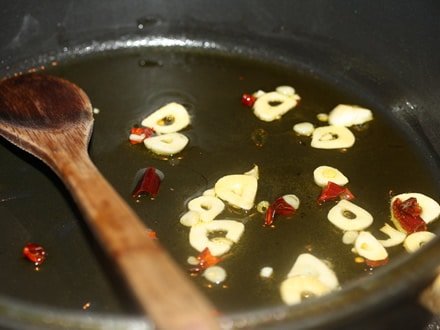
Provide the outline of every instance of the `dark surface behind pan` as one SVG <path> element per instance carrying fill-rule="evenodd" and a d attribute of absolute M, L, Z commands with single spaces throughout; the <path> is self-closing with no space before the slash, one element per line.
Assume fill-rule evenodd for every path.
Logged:
<path fill-rule="evenodd" d="M 28 62 L 23 64 L 23 60 L 48 51 L 61 52 L 65 49 L 66 57 L 75 51 L 75 46 L 85 42 L 105 40 L 130 34 L 130 40 L 144 40 L 143 36 L 174 36 L 179 40 L 208 40 L 217 42 L 212 45 L 200 43 L 201 47 L 221 47 L 232 53 L 244 52 L 251 57 L 256 55 L 274 62 L 294 64 L 312 76 L 324 76 L 338 87 L 346 81 L 345 76 L 357 82 L 354 86 L 345 86 L 348 92 L 359 91 L 366 100 L 372 95 L 381 95 L 381 101 L 389 105 L 393 116 L 404 119 L 399 126 L 404 129 L 406 121 L 413 131 L 415 145 L 419 144 L 434 154 L 429 161 L 434 168 L 437 163 L 435 152 L 439 146 L 436 124 L 439 117 L 435 107 L 438 100 L 439 73 L 437 44 L 432 41 L 438 30 L 438 24 L 434 14 L 438 9 L 435 4 L 395 3 L 390 2 L 386 4 L 348 3 L 338 5 L 319 2 L 296 3 L 292 2 L 280 3 L 275 7 L 260 2 L 212 3 L 208 6 L 195 1 L 182 4 L 178 2 L 156 3 L 152 2 L 127 4 L 90 2 L 71 2 L 63 4 L 43 3 L 38 7 L 24 3 L 2 9 L 6 28 L 1 35 L 3 73 L 14 70 L 14 64 L 33 66 Z M 419 259 L 421 265 L 427 262 L 426 272 L 420 271 L 420 284 L 429 277 L 434 263 Z M 430 317 L 417 309 L 421 325 Z M 392 298 L 383 302 L 392 303 Z M 265 44 L 266 49 L 257 48 Z"/>

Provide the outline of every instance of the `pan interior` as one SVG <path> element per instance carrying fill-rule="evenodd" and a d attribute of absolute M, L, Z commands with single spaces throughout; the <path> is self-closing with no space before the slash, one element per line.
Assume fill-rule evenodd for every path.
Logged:
<path fill-rule="evenodd" d="M 356 279 L 373 275 L 375 271 L 363 263 L 356 263 L 350 246 L 342 243 L 342 232 L 327 221 L 326 216 L 333 203 L 317 206 L 316 199 L 321 190 L 313 182 L 313 170 L 322 164 L 339 168 L 350 179 L 349 188 L 356 196 L 355 202 L 369 211 L 375 219 L 370 231 L 381 238 L 379 230 L 389 218 L 390 193 L 421 192 L 434 198 L 439 196 L 439 181 L 424 154 L 415 148 L 410 138 L 390 122 L 390 108 L 378 99 L 366 98 L 349 88 L 345 89 L 293 68 L 248 58 L 193 50 L 147 47 L 89 55 L 59 63 L 48 64 L 47 73 L 67 78 L 83 88 L 96 108 L 94 132 L 90 148 L 92 159 L 110 182 L 150 228 L 156 231 L 159 240 L 184 269 L 190 269 L 186 259 L 197 254 L 188 241 L 188 229 L 179 223 L 179 218 L 186 210 L 187 202 L 209 188 L 223 175 L 244 173 L 257 164 L 261 172 L 256 201 L 266 200 L 271 201 L 285 194 L 295 193 L 302 201 L 298 212 L 291 218 L 277 218 L 273 229 L 263 227 L 263 216 L 254 210 L 246 214 L 227 209 L 221 217 L 243 220 L 246 229 L 240 242 L 221 263 L 228 273 L 227 281 L 219 285 L 211 285 L 201 276 L 192 278 L 222 312 L 234 312 L 281 305 L 279 286 L 299 254 L 308 252 L 331 263 L 342 285 Z M 0 254 L 0 291 L 2 295 L 34 303 L 92 313 L 101 312 L 129 315 L 138 313 L 110 265 L 83 224 L 79 213 L 59 180 L 43 165 L 3 141 L 0 147 L 1 170 L 0 175 L 0 224 L 3 249 Z M 144 117 L 168 102 L 182 103 L 191 115 L 191 126 L 182 132 L 190 139 L 189 146 L 180 154 L 167 160 L 150 154 L 143 145 L 131 145 L 128 141 L 129 128 L 139 124 Z M 310 138 L 297 136 L 291 128 L 295 123 L 308 121 L 319 127 L 318 113 L 327 113 L 340 103 L 358 105 L 373 109 L 374 120 L 361 129 L 354 130 L 356 144 L 345 152 L 310 148 Z M 281 85 L 292 85 L 301 97 L 300 105 L 279 120 L 269 123 L 258 120 L 250 109 L 242 106 L 240 100 L 241 95 L 259 90 L 270 91 Z M 160 169 L 165 175 L 159 194 L 154 200 L 145 197 L 135 200 L 131 197 L 136 171 L 151 166 Z M 21 256 L 21 250 L 26 242 L 38 242 L 47 248 L 48 260 L 37 270 Z M 261 267 L 271 266 L 275 272 L 270 279 L 262 279 L 259 275 Z M 389 249 L 390 263 L 404 253 L 402 246 Z"/>

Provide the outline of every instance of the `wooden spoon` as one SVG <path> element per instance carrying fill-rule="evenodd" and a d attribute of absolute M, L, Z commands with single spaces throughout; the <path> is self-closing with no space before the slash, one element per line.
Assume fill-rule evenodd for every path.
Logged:
<path fill-rule="evenodd" d="M 110 258 L 115 262 L 140 304 L 160 329 L 215 329 L 219 327 L 215 317 L 215 309 L 176 265 L 163 248 L 155 241 L 148 237 L 146 227 L 103 177 L 92 163 L 88 155 L 87 148 L 93 125 L 92 108 L 89 98 L 79 87 L 65 80 L 51 76 L 33 73 L 7 79 L 0 82 L 0 134 L 14 144 L 39 158 L 52 168 L 68 187 L 83 213 L 89 226 Z"/>

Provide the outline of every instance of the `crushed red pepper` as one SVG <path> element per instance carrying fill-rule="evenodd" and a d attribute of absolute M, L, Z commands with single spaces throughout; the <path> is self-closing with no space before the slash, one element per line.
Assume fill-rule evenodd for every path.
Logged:
<path fill-rule="evenodd" d="M 130 138 L 129 140 L 131 144 L 137 144 L 141 143 L 146 139 L 152 136 L 155 132 L 153 128 L 145 127 L 132 127 L 130 131 L 130 135 L 135 135 L 139 136 L 139 139 L 132 139 Z"/>
<path fill-rule="evenodd" d="M 217 264 L 223 260 L 223 259 L 212 255 L 209 249 L 210 248 L 205 248 L 197 257 L 198 261 L 199 259 L 199 264 L 196 266 L 190 269 L 190 273 L 196 274 L 201 272 L 209 267 Z"/>
<path fill-rule="evenodd" d="M 163 174 L 158 170 L 152 167 L 148 167 L 145 171 L 140 179 L 132 193 L 132 197 L 137 198 L 142 195 L 149 194 L 153 199 L 157 196 L 163 176 Z"/>
<path fill-rule="evenodd" d="M 265 221 L 264 225 L 267 226 L 271 226 L 273 223 L 276 215 L 282 215 L 286 216 L 294 214 L 296 210 L 293 206 L 286 202 L 284 198 L 283 197 L 279 197 L 271 204 L 269 206 L 265 214 Z"/>
<path fill-rule="evenodd" d="M 322 189 L 321 193 L 317 200 L 318 204 L 320 205 L 328 201 L 339 199 L 353 200 L 355 197 L 348 188 L 339 185 L 330 181 L 329 181 L 326 186 Z"/>
<path fill-rule="evenodd" d="M 244 93 L 241 98 L 241 102 L 244 106 L 248 107 L 252 107 L 254 104 L 257 98 L 251 94 Z"/>
<path fill-rule="evenodd" d="M 388 264 L 389 260 L 388 258 L 384 258 L 386 259 L 378 260 L 373 260 L 365 259 L 365 262 L 369 267 L 374 268 L 380 267 L 385 265 Z"/>
<path fill-rule="evenodd" d="M 44 248 L 44 247 L 39 244 L 35 243 L 27 243 L 23 249 L 23 254 L 26 259 L 32 262 L 36 266 L 38 266 L 42 264 L 46 259 L 46 252 Z"/>
<path fill-rule="evenodd" d="M 412 197 L 404 201 L 403 201 L 398 198 L 395 199 L 392 205 L 392 210 L 394 218 L 398 221 L 401 227 L 408 233 L 413 233 L 419 231 L 424 231 L 428 229 L 426 223 L 420 216 L 422 209 L 418 203 L 416 198 Z"/>

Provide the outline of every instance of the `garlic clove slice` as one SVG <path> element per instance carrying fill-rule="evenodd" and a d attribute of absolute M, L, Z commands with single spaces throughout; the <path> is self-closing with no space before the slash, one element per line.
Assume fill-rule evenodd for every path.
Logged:
<path fill-rule="evenodd" d="M 313 124 L 309 122 L 302 122 L 295 124 L 293 127 L 293 131 L 299 135 L 306 136 L 310 136 L 312 135 L 315 128 Z"/>
<path fill-rule="evenodd" d="M 360 125 L 372 120 L 373 120 L 373 116 L 371 110 L 354 105 L 340 104 L 333 109 L 329 114 L 328 121 L 330 125 L 343 126 L 349 127 L 355 125 Z"/>
<path fill-rule="evenodd" d="M 245 175 L 228 175 L 221 178 L 216 182 L 214 189 L 217 196 L 221 199 L 236 207 L 241 208 L 245 210 L 249 210 L 253 207 L 256 194 L 257 190 L 258 182 L 255 176 L 249 175 L 243 174 Z"/>
<path fill-rule="evenodd" d="M 292 305 L 300 303 L 302 299 L 305 294 L 312 294 L 316 296 L 321 296 L 330 292 L 331 290 L 317 278 L 313 276 L 309 275 L 297 275 L 286 279 L 281 283 L 280 290 L 280 294 L 283 301 L 285 303 L 288 305 Z"/>
<path fill-rule="evenodd" d="M 190 227 L 195 225 L 201 221 L 199 212 L 193 211 L 187 211 L 186 213 L 182 215 L 180 219 L 180 223 L 185 226 Z"/>
<path fill-rule="evenodd" d="M 355 141 L 355 138 L 352 132 L 347 128 L 343 126 L 323 126 L 317 128 L 313 131 L 311 145 L 313 148 L 326 149 L 335 149 L 348 148 L 354 145 Z"/>
<path fill-rule="evenodd" d="M 402 244 L 406 237 L 406 234 L 394 228 L 388 224 L 387 223 L 379 230 L 389 236 L 389 238 L 385 240 L 379 240 L 380 243 L 385 247 L 390 247 Z"/>
<path fill-rule="evenodd" d="M 433 199 L 423 194 L 419 193 L 403 193 L 393 197 L 391 200 L 391 207 L 395 199 L 399 198 L 400 200 L 404 201 L 410 198 L 416 198 L 418 203 L 422 210 L 420 216 L 424 222 L 428 224 L 439 218 L 440 214 L 440 205 Z M 393 222 L 397 221 L 395 218 Z M 393 215 L 392 209 L 391 214 Z"/>
<path fill-rule="evenodd" d="M 214 196 L 201 196 L 191 200 L 188 204 L 188 210 L 198 212 L 200 217 L 200 220 L 206 222 L 211 221 L 224 210 L 225 204 L 218 198 Z"/>
<path fill-rule="evenodd" d="M 364 231 L 359 233 L 354 246 L 357 253 L 361 256 L 369 260 L 374 261 L 384 260 L 388 257 L 388 253 L 384 247 L 371 233 Z"/>
<path fill-rule="evenodd" d="M 200 223 L 191 227 L 189 235 L 189 239 L 191 246 L 200 252 L 208 247 L 212 255 L 219 256 L 229 251 L 233 244 L 238 242 L 244 231 L 244 225 L 238 221 L 230 220 L 213 220 L 215 221 Z M 210 239 L 209 237 L 210 233 L 219 232 L 219 231 L 226 232 L 225 238 L 216 238 Z"/>
<path fill-rule="evenodd" d="M 337 227 L 345 231 L 359 231 L 365 229 L 371 225 L 373 221 L 373 218 L 371 214 L 362 208 L 347 200 L 341 200 L 330 210 L 327 216 L 328 220 Z"/>
<path fill-rule="evenodd" d="M 182 134 L 178 133 L 170 133 L 161 135 L 154 136 L 144 140 L 144 143 L 147 148 L 153 152 L 159 155 L 173 155 L 178 153 L 183 150 L 188 143 L 188 138 Z"/>
<path fill-rule="evenodd" d="M 278 119 L 297 105 L 299 99 L 299 95 L 289 96 L 285 95 L 278 92 L 270 92 L 264 94 L 257 98 L 255 102 L 253 107 L 255 115 L 260 119 L 267 122 L 270 122 Z"/>
<path fill-rule="evenodd" d="M 326 186 L 328 183 L 330 181 L 339 185 L 339 186 L 343 186 L 349 182 L 348 178 L 340 171 L 334 167 L 326 166 L 323 165 L 316 168 L 313 173 L 315 183 L 319 186 L 322 187 Z"/>
<path fill-rule="evenodd" d="M 339 283 L 337 278 L 333 270 L 331 270 L 325 262 L 308 253 L 303 254 L 299 255 L 290 271 L 287 276 L 288 277 L 296 276 L 300 275 L 304 275 L 316 277 L 320 282 L 330 289 L 334 289 L 338 287 Z"/>
<path fill-rule="evenodd" d="M 411 253 L 416 251 L 425 244 L 436 237 L 437 236 L 433 233 L 426 231 L 419 231 L 421 232 L 416 232 L 411 234 L 407 236 L 403 244 L 403 245 L 407 252 Z"/>
<path fill-rule="evenodd" d="M 171 102 L 162 107 L 151 114 L 141 122 L 142 126 L 147 127 L 153 128 L 157 134 L 164 134 L 177 132 L 189 125 L 190 121 L 190 117 L 186 109 L 180 104 L 173 102 Z"/>

